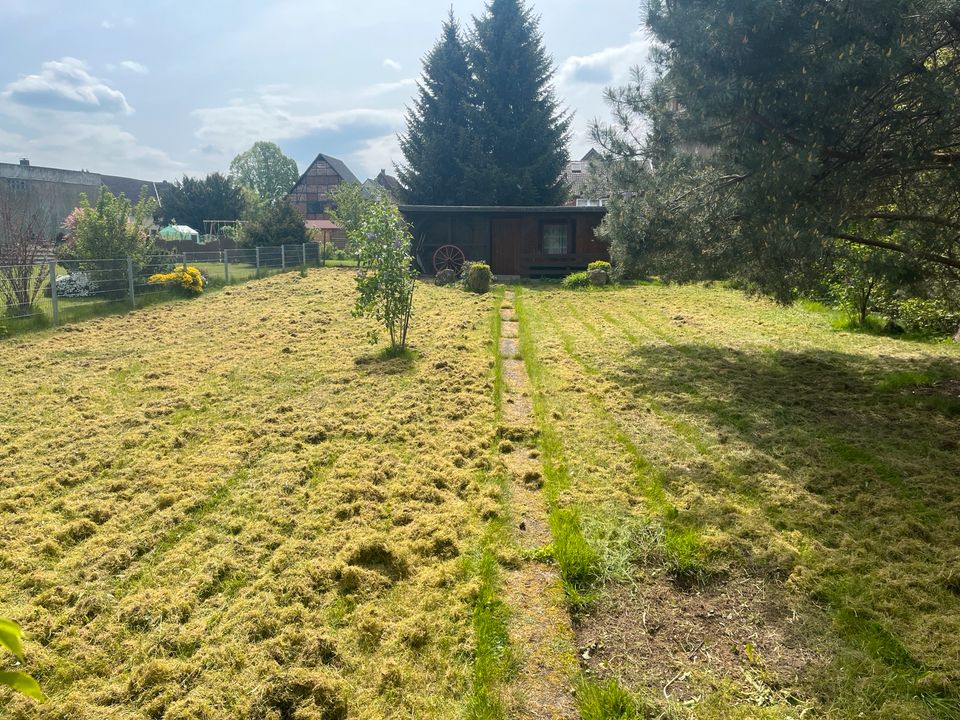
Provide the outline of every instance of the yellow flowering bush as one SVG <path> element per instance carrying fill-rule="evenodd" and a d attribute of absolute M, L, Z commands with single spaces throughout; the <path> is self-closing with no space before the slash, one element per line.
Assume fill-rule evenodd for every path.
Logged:
<path fill-rule="evenodd" d="M 198 295 L 203 292 L 205 285 L 205 280 L 201 272 L 196 267 L 181 267 L 175 268 L 171 273 L 160 273 L 152 275 L 148 280 L 149 283 L 163 285 L 179 289 L 193 295 Z"/>

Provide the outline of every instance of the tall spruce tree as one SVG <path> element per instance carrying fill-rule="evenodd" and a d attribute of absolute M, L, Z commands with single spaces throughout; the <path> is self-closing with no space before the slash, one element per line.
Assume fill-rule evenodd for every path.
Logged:
<path fill-rule="evenodd" d="M 471 116 L 471 141 L 467 177 L 467 190 L 473 204 L 510 205 L 562 205 L 568 194 L 562 175 L 569 159 L 567 148 L 571 118 L 556 99 L 553 88 L 554 66 L 544 47 L 538 19 L 522 0 L 490 0 L 482 17 L 476 19 L 469 52 L 474 79 L 473 106 Z"/>
<path fill-rule="evenodd" d="M 399 179 L 404 189 L 404 200 L 411 203 L 452 205 L 467 204 L 470 200 L 465 193 L 464 163 L 469 157 L 467 146 L 471 75 L 466 51 L 458 24 L 452 10 L 443 26 L 442 35 L 424 61 L 423 77 L 418 84 L 419 96 L 407 114 L 407 132 L 399 141 L 407 164 L 398 168 Z"/>

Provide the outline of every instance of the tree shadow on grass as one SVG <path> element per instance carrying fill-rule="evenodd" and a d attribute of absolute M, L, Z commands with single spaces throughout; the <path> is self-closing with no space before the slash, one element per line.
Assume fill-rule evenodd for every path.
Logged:
<path fill-rule="evenodd" d="M 414 347 L 398 348 L 388 346 L 376 352 L 358 356 L 353 360 L 356 366 L 369 374 L 395 375 L 413 371 L 419 353 Z"/>
<path fill-rule="evenodd" d="M 609 378 L 640 403 L 648 402 L 663 419 L 685 427 L 705 462 L 684 480 L 696 484 L 703 502 L 691 511 L 705 524 L 724 524 L 742 550 L 762 557 L 771 541 L 782 539 L 799 550 L 780 567 L 763 567 L 793 580 L 829 609 L 835 630 L 846 642 L 846 663 L 876 676 L 865 664 L 874 663 L 904 681 L 903 692 L 944 699 L 960 713 L 960 649 L 956 631 L 960 612 L 956 566 L 960 561 L 960 399 L 949 390 L 960 377 L 960 362 L 949 359 L 906 359 L 822 351 L 755 352 L 701 344 L 646 344 L 635 347 Z M 930 673 L 940 674 L 932 690 L 921 686 Z M 737 508 L 724 519 L 710 514 L 718 508 Z M 758 512 L 764 522 L 745 522 L 745 514 Z"/>

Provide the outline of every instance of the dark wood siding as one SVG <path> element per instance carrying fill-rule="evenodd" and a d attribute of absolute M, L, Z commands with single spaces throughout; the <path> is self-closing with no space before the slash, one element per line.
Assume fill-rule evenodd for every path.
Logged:
<path fill-rule="evenodd" d="M 432 273 L 432 254 L 439 247 L 450 243 L 462 249 L 467 259 L 488 262 L 495 274 L 528 276 L 560 276 L 585 268 L 591 261 L 608 259 L 606 244 L 596 241 L 595 231 L 602 220 L 602 214 L 595 211 L 550 213 L 539 210 L 514 212 L 479 210 L 418 210 L 415 205 L 404 209 L 404 215 L 413 228 L 414 244 L 420 264 L 426 272 Z M 559 256 L 545 255 L 542 246 L 542 229 L 544 224 L 554 222 L 569 224 L 570 230 L 569 253 Z"/>
<path fill-rule="evenodd" d="M 328 219 L 327 209 L 332 203 L 332 193 L 343 180 L 336 170 L 324 158 L 317 158 L 290 192 L 289 198 L 292 203 L 304 216 L 308 220 Z"/>

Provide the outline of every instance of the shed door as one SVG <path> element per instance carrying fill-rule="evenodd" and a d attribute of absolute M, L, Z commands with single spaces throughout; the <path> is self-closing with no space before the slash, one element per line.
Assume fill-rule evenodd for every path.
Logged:
<path fill-rule="evenodd" d="M 521 222 L 519 218 L 494 218 L 492 222 L 492 236 L 491 269 L 494 274 L 501 275 L 519 275 L 519 252 L 521 241 Z"/>

